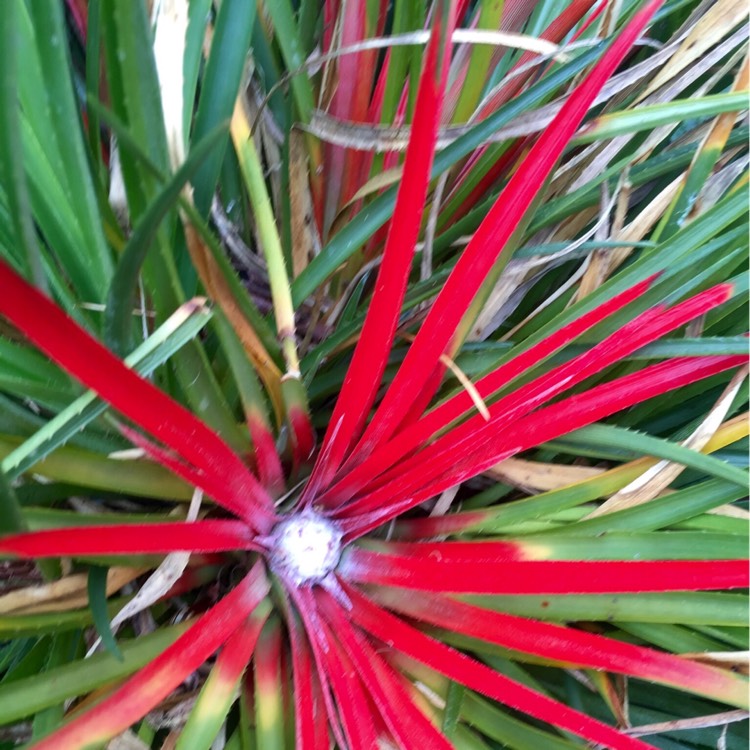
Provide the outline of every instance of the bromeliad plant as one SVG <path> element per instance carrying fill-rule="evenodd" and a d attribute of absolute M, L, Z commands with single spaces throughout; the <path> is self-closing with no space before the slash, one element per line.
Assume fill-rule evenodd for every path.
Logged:
<path fill-rule="evenodd" d="M 404 163 L 316 140 L 310 87 L 294 44 L 318 4 L 302 2 L 296 22 L 287 1 L 265 5 L 280 56 L 288 64 L 297 115 L 310 126 L 303 137 L 290 131 L 284 145 L 291 199 L 275 195 L 287 213 L 298 274 L 291 292 L 265 174 L 237 79 L 228 88 L 235 162 L 217 152 L 207 100 L 221 55 L 243 62 L 253 24 L 231 26 L 246 9 L 224 0 L 218 13 L 193 128 L 199 134 L 187 160 L 178 136 L 185 122 L 166 109 L 170 46 L 196 27 L 158 25 L 154 44 L 168 144 L 162 151 L 145 137 L 151 112 L 134 104 L 130 64 L 148 79 L 148 64 L 134 57 L 145 16 L 141 4 L 89 4 L 86 66 L 93 160 L 101 160 L 99 122 L 116 134 L 134 232 L 127 241 L 115 222 L 107 225 L 120 254 L 115 267 L 92 270 L 111 281 L 103 298 L 93 277 L 90 291 L 107 305 L 101 332 L 68 292 L 93 269 L 59 264 L 52 250 L 54 216 L 31 226 L 25 180 L 16 175 L 4 197 L 19 210 L 14 236 L 21 246 L 0 263 L 0 307 L 20 369 L 36 361 L 27 340 L 116 410 L 118 432 L 145 455 L 151 481 L 119 488 L 132 497 L 193 499 L 188 518 L 167 518 L 154 501 L 122 505 L 110 495 L 93 518 L 46 515 L 50 529 L 25 530 L 45 515 L 23 507 L 16 496 L 44 489 L 32 480 L 3 484 L 5 530 L 0 555 L 37 560 L 47 578 L 58 577 L 48 559 L 88 561 L 92 616 L 111 653 L 62 667 L 62 652 L 78 653 L 81 640 L 58 640 L 44 671 L 58 679 L 39 701 L 31 698 L 44 640 L 7 648 L 8 679 L 0 687 L 0 717 L 6 723 L 34 713 L 33 748 L 96 748 L 133 727 L 142 745 L 159 744 L 144 717 L 178 696 L 190 709 L 164 747 L 209 748 L 223 735 L 229 748 L 376 748 L 578 747 L 582 739 L 612 748 L 648 748 L 629 731 L 620 675 L 704 697 L 689 706 L 747 706 L 747 681 L 715 658 L 676 657 L 664 640 L 682 643 L 741 643 L 734 619 L 686 638 L 677 626 L 639 629 L 621 612 L 622 628 L 599 627 L 602 600 L 670 608 L 681 594 L 745 588 L 749 584 L 744 537 L 680 523 L 741 497 L 746 476 L 739 469 L 657 438 L 640 437 L 649 451 L 716 476 L 598 518 L 589 501 L 614 494 L 649 467 L 632 464 L 565 489 L 501 504 L 495 488 L 466 498 L 471 510 L 447 512 L 456 489 L 525 451 L 582 435 L 581 428 L 675 391 L 695 395 L 707 383 L 718 387 L 747 360 L 739 353 L 692 351 L 638 368 L 636 354 L 676 330 L 722 317 L 737 306 L 738 284 L 716 282 L 737 267 L 744 195 L 735 175 L 717 206 L 679 230 L 691 208 L 676 191 L 647 227 L 661 242 L 612 275 L 609 256 L 594 255 L 600 276 L 589 290 L 509 351 L 497 347 L 492 366 L 472 383 L 455 363 L 462 346 L 496 296 L 506 258 L 530 232 L 542 198 L 566 148 L 609 126 L 606 115 L 580 132 L 583 119 L 663 3 L 653 0 L 635 10 L 603 54 L 595 47 L 531 83 L 525 54 L 481 108 L 473 78 L 491 70 L 488 54 L 450 55 L 457 18 L 486 26 L 502 19 L 502 3 L 436 2 L 429 12 L 430 33 L 417 86 L 394 88 L 409 61 L 394 46 L 380 60 L 371 49 L 338 63 L 338 86 L 323 78 L 320 95 L 335 118 L 367 121 L 414 112 Z M 243 177 L 265 263 L 248 261 L 267 272 L 278 346 L 204 221 L 224 159 Z M 134 333 L 130 313 L 143 262 L 141 306 L 152 296 L 161 321 L 182 301 L 175 290 L 201 284 L 217 304 L 212 333 L 192 340 L 160 387 L 144 376 L 166 357 L 164 339 L 141 345 L 123 362 Z M 461 140 L 450 181 L 431 179 L 447 169 L 446 150 L 435 156 L 443 122 L 481 112 L 480 123 L 543 99 L 586 68 L 542 134 L 495 145 Z M 90 439 L 114 440 L 95 420 L 105 408 L 87 393 L 3 460 L 11 479 L 30 469 L 56 478 L 53 449 L 88 424 Z M 150 607 L 152 633 L 118 647 L 108 626 L 106 567 L 117 559 L 136 569 L 128 580 L 146 580 L 130 613 Z M 345 45 L 405 24 L 406 2 L 389 21 L 380 3 L 324 3 L 322 49 Z M 412 292 L 414 251 L 424 227 L 422 258 L 437 257 L 436 225 L 450 236 L 477 208 L 483 216 L 465 247 Z M 86 611 L 65 611 L 55 614 L 20 614 L 0 620 L 0 628 L 26 636 L 89 623 Z M 329 415 L 325 395 L 305 394 L 304 379 L 329 358 L 345 357 L 356 341 Z M 550 27 L 547 40 L 585 35 L 606 6 L 574 2 Z M 318 321 L 339 288 L 341 328 L 300 363 L 298 343 L 313 341 Z M 579 676 L 605 700 L 577 696 L 574 708 L 549 674 Z M 179 193 L 181 255 L 173 256 L 160 224 Z M 213 410 L 220 382 L 227 382 L 246 415 L 247 435 L 237 428 L 229 405 Z M 29 33 L 63 18 L 53 2 L 47 20 L 31 5 L 15 21 Z M 22 86 L 19 132 L 32 153 L 31 96 Z M 111 113 L 99 103 L 99 38 L 104 42 Z M 373 198 L 388 182 L 365 177 L 389 165 L 399 172 L 399 185 Z M 298 249 L 317 232 L 329 242 L 312 262 Z M 92 202 L 75 229 L 106 241 L 91 219 Z M 252 39 L 257 60 L 275 55 L 260 32 Z M 731 608 L 740 595 L 708 594 L 704 601 Z M 319 450 L 315 445 L 316 398 L 326 425 Z M 300 190 L 299 151 L 310 164 L 309 182 Z M 214 206 L 213 223 L 226 238 L 228 218 Z M 625 428 L 602 428 L 601 439 L 632 436 Z M 79 488 L 91 481 L 74 468 L 65 479 Z M 503 186 L 488 208 L 479 199 L 495 183 Z M 240 28 L 247 35 L 238 50 L 223 47 Z M 602 721 L 601 705 L 610 705 L 620 729 Z M 703 162 L 696 157 L 682 187 L 687 191 Z M 48 286 L 68 313 L 26 279 Z M 461 390 L 446 386 L 447 370 L 460 376 Z M 86 696 L 63 717 L 64 699 Z M 189 619 L 169 623 L 179 604 Z M 369 220 L 372 237 L 353 240 Z M 576 233 L 596 220 L 580 214 Z M 353 323 L 371 288 L 362 322 Z M 617 21 L 608 7 L 603 31 Z M 164 390 L 188 399 L 188 409 Z"/>

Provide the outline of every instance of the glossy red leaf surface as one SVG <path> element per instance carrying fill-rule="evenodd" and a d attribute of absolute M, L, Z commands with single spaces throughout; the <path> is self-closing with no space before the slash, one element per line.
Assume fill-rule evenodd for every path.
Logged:
<path fill-rule="evenodd" d="M 273 518 L 271 499 L 252 474 L 221 438 L 190 412 L 131 369 L 80 327 L 50 300 L 29 284 L 4 262 L 0 260 L 0 313 L 21 330 L 37 346 L 55 361 L 123 414 L 176 452 L 185 460 L 227 487 L 222 503 L 257 529 L 268 528 Z"/>
<path fill-rule="evenodd" d="M 334 698 L 330 680 L 327 672 L 324 651 L 326 644 L 318 635 L 322 630 L 323 626 L 310 587 L 301 587 L 297 588 L 292 586 L 287 591 L 299 614 L 307 634 L 321 688 L 321 692 L 329 726 L 334 738 L 340 747 L 346 747 L 344 732 Z"/>
<path fill-rule="evenodd" d="M 346 550 L 339 571 L 346 580 L 430 591 L 472 594 L 561 594 L 635 593 L 743 588 L 750 584 L 750 574 L 745 560 L 654 561 L 508 561 L 506 547 L 488 541 L 468 544 L 445 542 L 438 547 L 427 543 L 403 544 L 392 554 L 385 554 L 355 546 Z"/>
<path fill-rule="evenodd" d="M 510 707 L 596 743 L 600 743 L 614 750 L 645 750 L 652 747 L 639 740 L 627 736 L 606 725 L 534 691 L 523 685 L 495 672 L 479 662 L 422 633 L 374 604 L 350 586 L 345 586 L 346 590 L 352 601 L 351 618 L 359 626 L 383 642 L 452 679 Z"/>
<path fill-rule="evenodd" d="M 450 452 L 464 440 L 475 438 L 479 431 L 486 436 L 492 432 L 500 433 L 533 410 L 644 346 L 723 303 L 731 296 L 732 286 L 723 284 L 695 296 L 669 310 L 657 306 L 645 311 L 588 351 L 557 367 L 489 406 L 490 422 L 485 421 L 481 415 L 475 415 L 438 440 L 425 451 L 416 453 L 379 479 L 377 485 L 405 476 L 411 468 L 421 471 L 422 465 L 444 451 Z M 369 470 L 370 475 L 387 462 L 392 465 L 436 431 L 449 425 L 451 421 L 474 406 L 467 393 L 463 392 L 435 409 L 414 425 L 406 428 L 359 467 L 360 477 L 368 472 L 366 464 L 375 463 Z M 480 395 L 485 399 L 537 363 L 536 346 L 479 380 L 476 387 Z M 348 498 L 355 494 L 351 482 L 344 481 Z M 554 351 L 538 345 L 547 356 Z M 639 285 L 641 291 L 645 291 L 645 285 Z"/>
<path fill-rule="evenodd" d="M 353 440 L 357 438 L 375 398 L 391 347 L 407 284 L 427 192 L 439 125 L 443 94 L 450 56 L 450 39 L 455 21 L 455 2 L 450 2 L 445 16 L 436 13 L 430 42 L 426 51 L 418 92 L 412 134 L 405 158 L 403 175 L 375 286 L 376 303 L 369 306 L 363 327 L 330 421 L 319 460 L 306 491 L 307 498 L 317 493 L 318 488 L 325 486 L 338 468 Z"/>
<path fill-rule="evenodd" d="M 316 501 L 321 505 L 329 507 L 351 497 L 368 482 L 401 458 L 422 445 L 435 433 L 451 424 L 455 420 L 475 408 L 474 403 L 467 391 L 463 390 L 429 412 L 417 422 L 401 431 L 345 476 Z M 593 327 L 638 298 L 648 290 L 654 279 L 647 279 L 611 299 L 562 328 L 479 380 L 475 385 L 480 397 L 486 398 L 553 354 Z"/>
<path fill-rule="evenodd" d="M 295 740 L 297 750 L 328 750 L 329 746 L 326 714 L 319 682 L 314 667 L 312 656 L 305 632 L 294 616 L 287 620 L 293 672 L 295 724 Z"/>
<path fill-rule="evenodd" d="M 457 263 L 441 290 L 356 450 L 362 459 L 395 432 L 416 399 L 423 396 L 423 387 L 438 364 L 440 357 L 447 348 L 460 322 L 484 280 L 583 119 L 588 109 L 603 85 L 625 56 L 660 5 L 662 0 L 650 0 L 634 17 L 585 79 L 578 85 L 553 122 L 542 134 L 513 176 L 459 258 Z"/>
<path fill-rule="evenodd" d="M 204 520 L 192 522 L 165 522 L 157 523 L 97 525 L 45 530 L 0 537 L 0 555 L 9 555 L 28 558 L 43 558 L 71 556 L 150 554 L 167 554 L 180 551 L 202 553 L 261 549 L 250 529 L 243 522 L 228 520 Z"/>
<path fill-rule="evenodd" d="M 348 742 L 347 746 L 353 750 L 368 750 L 377 746 L 377 734 L 373 720 L 372 706 L 368 700 L 364 687 L 350 659 L 340 646 L 325 623 L 321 623 L 318 637 L 323 645 L 322 654 L 335 698 L 344 731 Z"/>
<path fill-rule="evenodd" d="M 382 658 L 364 636 L 351 625 L 351 613 L 343 610 L 340 604 L 324 591 L 319 591 L 316 600 L 342 646 L 358 670 L 359 675 L 394 739 L 403 750 L 428 747 L 432 750 L 449 750 L 452 746 L 447 740 L 416 707 L 393 670 Z"/>
<path fill-rule="evenodd" d="M 504 459 L 591 423 L 603 419 L 620 410 L 712 375 L 744 364 L 745 358 L 738 356 L 677 359 L 657 364 L 607 383 L 543 408 L 521 419 L 498 433 L 494 424 L 484 425 L 459 441 L 454 441 L 449 434 L 442 450 L 431 446 L 425 450 L 424 463 L 419 467 L 386 484 L 347 507 L 346 518 L 341 522 L 350 538 L 366 532 L 442 491 L 478 474 Z M 362 513 L 364 519 L 360 522 L 351 516 L 356 512 Z"/>

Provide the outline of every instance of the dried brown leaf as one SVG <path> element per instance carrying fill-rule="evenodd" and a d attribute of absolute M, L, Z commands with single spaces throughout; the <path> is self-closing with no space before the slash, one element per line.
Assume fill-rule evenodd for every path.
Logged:
<path fill-rule="evenodd" d="M 503 461 L 490 468 L 486 473 L 497 480 L 516 487 L 538 491 L 546 491 L 560 488 L 586 480 L 604 473 L 604 469 L 593 467 L 562 465 L 553 463 L 538 462 L 515 458 L 511 458 Z"/>
<path fill-rule="evenodd" d="M 720 0 L 705 11 L 697 21 L 668 64 L 662 67 L 636 101 L 643 100 L 703 56 L 710 49 L 741 23 L 748 15 L 748 6 L 746 0 Z"/>
<path fill-rule="evenodd" d="M 11 592 L 0 597 L 0 615 L 20 615 L 67 611 L 84 607 L 88 605 L 87 574 L 73 574 L 47 584 L 28 587 Z M 106 590 L 107 596 L 117 591 L 143 573 L 144 568 L 120 567 L 113 567 L 108 570 Z"/>
<path fill-rule="evenodd" d="M 280 417 L 284 412 L 281 396 L 280 385 L 281 372 L 270 356 L 259 338 L 239 307 L 229 286 L 213 256 L 187 217 L 183 214 L 183 224 L 186 242 L 192 261 L 205 288 L 210 296 L 221 308 L 241 342 L 247 354 L 267 389 L 276 413 Z"/>
<path fill-rule="evenodd" d="M 289 173 L 292 256 L 293 273 L 296 278 L 320 251 L 320 243 L 316 236 L 312 198 L 310 190 L 307 148 L 303 137 L 299 131 L 293 128 L 290 132 L 289 151 Z"/>

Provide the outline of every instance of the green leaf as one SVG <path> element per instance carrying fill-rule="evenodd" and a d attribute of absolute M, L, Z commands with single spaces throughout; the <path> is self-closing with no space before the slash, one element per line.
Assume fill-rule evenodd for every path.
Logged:
<path fill-rule="evenodd" d="M 196 340 L 189 343 L 175 358 L 174 372 L 178 382 L 196 414 L 223 436 L 225 440 L 240 452 L 246 444 L 243 434 L 237 427 L 231 410 L 212 370 L 206 353 L 200 342 Z M 151 252 L 144 265 L 144 276 L 156 307 L 157 319 L 163 321 L 186 299 L 178 274 L 171 246 L 163 226 L 156 236 L 156 252 Z M 154 194 L 158 194 L 159 184 L 167 170 L 151 159 L 148 153 L 144 152 L 136 135 L 129 130 L 118 116 L 108 112 L 98 105 L 100 114 L 117 135 L 122 151 L 127 150 L 135 167 L 140 168 L 151 181 L 154 188 Z M 180 205 L 203 237 L 205 223 L 189 201 L 180 197 Z M 238 297 L 238 303 L 246 314 L 253 305 L 245 291 L 244 298 Z M 206 244 L 213 250 L 217 243 L 214 238 Z M 230 267 L 228 258 L 222 253 L 226 266 Z M 235 284 L 241 288 L 239 281 L 233 273 Z M 90 102 L 90 106 L 97 106 L 96 102 Z"/>
<path fill-rule="evenodd" d="M 748 473 L 713 457 L 660 438 L 613 425 L 603 424 L 595 424 L 570 433 L 548 445 L 552 447 L 575 450 L 576 447 L 596 446 L 596 448 L 609 447 L 630 451 L 638 455 L 648 455 L 675 462 L 709 475 L 726 480 L 744 488 L 748 486 Z"/>
<path fill-rule="evenodd" d="M 572 140 L 572 145 L 579 145 L 620 135 L 645 130 L 652 130 L 660 126 L 691 119 L 710 117 L 726 112 L 742 111 L 747 108 L 748 92 L 736 92 L 704 96 L 700 98 L 677 100 L 662 104 L 642 106 L 620 112 L 603 115 L 595 120 Z"/>
<path fill-rule="evenodd" d="M 59 177 L 65 189 L 66 200 L 74 214 L 85 243 L 76 249 L 86 260 L 87 271 L 98 292 L 96 300 L 100 301 L 112 270 L 112 260 L 101 229 L 98 204 L 84 147 L 79 115 L 70 74 L 72 67 L 66 41 L 67 35 L 62 5 L 56 0 L 36 0 L 27 6 L 43 80 L 35 82 L 33 95 L 46 99 L 44 106 L 48 114 L 47 119 L 31 123 L 42 132 L 48 149 L 52 146 L 59 159 L 62 171 Z"/>
<path fill-rule="evenodd" d="M 23 513 L 15 492 L 5 472 L 0 467 L 0 534 L 5 534 L 23 531 L 27 528 L 23 517 Z"/>
<path fill-rule="evenodd" d="M 101 78 L 101 60 L 102 56 L 101 43 L 101 12 L 102 0 L 89 0 L 87 7 L 86 49 L 85 60 L 85 71 L 86 99 L 98 97 Z M 87 111 L 87 124 L 89 148 L 96 174 L 104 179 L 106 167 L 103 162 L 102 148 L 99 117 L 95 111 Z"/>
<path fill-rule="evenodd" d="M 99 453 L 66 446 L 58 449 L 32 467 L 33 471 L 45 477 L 74 485 L 145 497 L 187 501 L 192 497 L 192 488 L 160 465 L 150 461 L 125 461 L 106 458 Z M 0 457 L 5 457 L 21 443 L 20 439 L 9 436 L 0 436 Z"/>
<path fill-rule="evenodd" d="M 462 712 L 465 721 L 491 738 L 516 750 L 538 750 L 543 747 L 547 750 L 573 750 L 581 747 L 576 743 L 559 737 L 518 720 L 485 699 L 481 698 L 472 692 L 467 691 Z"/>
<path fill-rule="evenodd" d="M 5 186 L 9 215 L 12 221 L 15 243 L 8 243 L 9 248 L 17 244 L 22 254 L 16 259 L 27 276 L 41 289 L 46 289 L 46 281 L 42 267 L 41 253 L 34 228 L 24 168 L 18 104 L 16 75 L 18 48 L 17 14 L 20 8 L 17 3 L 10 3 L 0 17 L 0 170 L 1 182 Z"/>
<path fill-rule="evenodd" d="M 748 599 L 744 594 L 705 592 L 663 592 L 651 594 L 590 595 L 500 596 L 469 596 L 461 598 L 473 604 L 489 609 L 514 615 L 558 622 L 590 621 L 655 623 L 692 625 L 704 623 L 716 625 L 741 627 L 746 624 Z"/>
<path fill-rule="evenodd" d="M 109 406 L 97 398 L 93 391 L 87 391 L 61 411 L 33 435 L 5 457 L 0 463 L 0 467 L 13 477 L 25 472 L 75 435 L 105 411 Z M 126 358 L 125 362 L 141 374 L 148 375 L 165 362 L 183 346 L 194 338 L 210 319 L 211 315 L 207 309 L 201 307 L 200 314 L 168 320 Z"/>
<path fill-rule="evenodd" d="M 564 530 L 525 537 L 517 541 L 522 550 L 528 550 L 533 559 L 556 560 L 623 560 L 627 561 L 741 559 L 747 555 L 747 543 L 743 538 L 717 533 L 680 531 L 655 533 L 651 532 L 630 533 L 620 532 L 597 532 L 596 536 L 568 536 Z"/>
<path fill-rule="evenodd" d="M 0 615 L 0 637 L 7 638 L 18 638 L 49 633 L 59 633 L 86 627 L 92 624 L 92 615 L 90 609 L 83 609 L 74 611 L 33 614 Z M 111 619 L 132 597 L 120 597 L 110 601 L 107 611 Z"/>
<path fill-rule="evenodd" d="M 124 660 L 120 661 L 111 654 L 103 652 L 84 660 L 79 660 L 53 669 L 45 673 L 38 673 L 36 669 L 28 676 L 0 686 L 0 724 L 8 724 L 69 699 L 82 695 L 101 686 L 126 677 L 145 665 L 187 630 L 189 623 L 182 623 L 178 625 L 163 627 L 152 633 L 120 644 Z"/>
<path fill-rule="evenodd" d="M 630 355 L 629 360 L 637 360 L 666 359 L 677 357 L 692 357 L 735 355 L 744 355 L 748 348 L 748 340 L 746 336 L 738 336 L 712 337 L 708 336 L 701 338 L 689 338 L 667 339 L 651 344 Z"/>
<path fill-rule="evenodd" d="M 301 70 L 305 62 L 302 51 L 303 49 L 290 0 L 275 0 L 264 6 L 274 26 L 274 33 L 289 72 L 293 74 L 291 81 L 291 89 L 300 118 L 303 123 L 309 122 L 315 104 L 315 100 L 311 83 L 305 70 Z"/>
<path fill-rule="evenodd" d="M 214 128 L 191 150 L 189 156 L 177 171 L 167 182 L 146 210 L 124 249 L 109 287 L 105 316 L 105 341 L 116 352 L 122 354 L 132 348 L 132 310 L 134 294 L 141 267 L 163 220 L 175 206 L 182 190 L 195 174 L 220 141 L 226 137 L 226 122 Z"/>
<path fill-rule="evenodd" d="M 187 142 L 190 133 L 194 114 L 197 88 L 199 75 L 203 64 L 203 47 L 212 10 L 212 0 L 189 0 L 188 7 L 188 25 L 185 36 L 185 48 L 183 62 L 183 133 Z"/>
<path fill-rule="evenodd" d="M 159 86 L 151 40 L 151 33 L 145 5 L 139 2 L 131 3 L 107 2 L 102 4 L 102 28 L 111 101 L 117 114 L 153 163 L 164 173 L 168 167 L 168 154 Z M 134 221 L 141 216 L 158 188 L 152 176 L 137 162 L 122 152 L 120 156 L 131 216 Z"/>
<path fill-rule="evenodd" d="M 441 727 L 442 731 L 447 737 L 451 737 L 455 732 L 460 714 L 461 714 L 464 697 L 466 690 L 462 684 L 455 682 L 449 681 Z"/>
<path fill-rule="evenodd" d="M 109 613 L 107 607 L 107 579 L 109 568 L 105 566 L 89 565 L 87 588 L 90 608 L 94 625 L 104 647 L 120 661 L 125 660 L 117 644 L 110 625 Z"/>
<path fill-rule="evenodd" d="M 469 120 L 480 100 L 485 84 L 491 61 L 495 51 L 490 45 L 474 45 L 471 49 L 469 62 L 466 74 L 453 117 L 453 122 L 465 122 Z M 477 28 L 493 30 L 499 28 L 504 6 L 504 0 L 483 0 L 479 4 Z"/>
<path fill-rule="evenodd" d="M 650 530 L 671 526 L 687 520 L 720 506 L 742 499 L 746 493 L 746 489 L 718 480 L 711 480 L 654 499 L 649 502 L 589 519 L 581 520 L 564 528 L 566 534 L 579 534 L 592 535 L 621 530 L 625 531 Z"/>
<path fill-rule="evenodd" d="M 46 674 L 57 667 L 67 663 L 74 657 L 79 642 L 80 634 L 72 632 L 55 634 L 50 647 L 47 660 L 42 670 L 42 674 Z M 35 714 L 32 725 L 32 739 L 37 739 L 47 734 L 60 726 L 64 716 L 64 704 L 60 702 Z"/>
<path fill-rule="evenodd" d="M 245 0 L 225 0 L 221 4 L 214 27 L 210 52 L 201 86 L 200 98 L 196 112 L 191 142 L 196 142 L 203 138 L 218 124 L 230 118 L 239 92 L 256 14 L 256 4 Z M 194 184 L 194 196 L 197 209 L 205 217 L 209 210 L 227 145 L 227 138 L 222 138 L 212 149 L 204 163 L 199 167 Z M 186 106 L 191 106 L 193 100 L 189 100 Z"/>
<path fill-rule="evenodd" d="M 626 623 L 614 622 L 622 630 L 653 645 L 657 646 L 673 653 L 683 653 L 709 651 L 719 651 L 723 650 L 722 644 L 697 632 L 693 629 L 680 625 L 661 623 L 638 623 L 630 622 Z"/>
<path fill-rule="evenodd" d="M 391 217 L 398 188 L 391 187 L 375 199 L 353 220 L 343 227 L 293 282 L 292 290 L 295 306 L 299 306 L 316 289 Z M 536 105 L 582 70 L 599 55 L 601 50 L 597 47 L 586 52 L 547 76 L 528 90 L 478 124 L 449 146 L 436 154 L 431 175 L 433 179 L 439 176 L 481 145 L 489 136 L 523 112 Z"/>

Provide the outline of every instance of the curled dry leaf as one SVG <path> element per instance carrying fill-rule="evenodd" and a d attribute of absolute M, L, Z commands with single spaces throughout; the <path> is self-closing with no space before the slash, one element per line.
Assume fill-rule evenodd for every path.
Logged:
<path fill-rule="evenodd" d="M 157 568 L 145 582 L 137 593 L 117 614 L 109 624 L 113 632 L 127 619 L 142 611 L 157 601 L 168 592 L 184 572 L 190 557 L 190 553 L 184 552 L 177 552 L 167 555 Z M 195 521 L 198 516 L 203 495 L 199 489 L 195 489 L 188 510 L 186 521 Z"/>
<path fill-rule="evenodd" d="M 746 720 L 749 715 L 747 711 L 736 710 L 699 717 L 632 727 L 624 731 L 632 736 L 642 736 L 650 734 L 656 734 L 668 731 L 673 731 L 693 729 L 724 725 L 735 722 Z"/>
<path fill-rule="evenodd" d="M 609 499 L 586 518 L 591 518 L 645 503 L 655 498 L 672 483 L 672 481 L 686 469 L 683 465 L 668 461 L 660 461 Z M 702 450 L 720 427 L 748 373 L 748 367 L 744 367 L 736 373 L 711 411 L 689 438 L 683 442 L 682 446 L 698 451 Z"/>
<path fill-rule="evenodd" d="M 697 60 L 701 59 L 710 48 L 716 44 L 735 28 L 747 15 L 747 3 L 742 0 L 719 0 L 698 17 L 695 24 L 668 65 L 662 67 L 636 101 L 640 102 Z"/>

